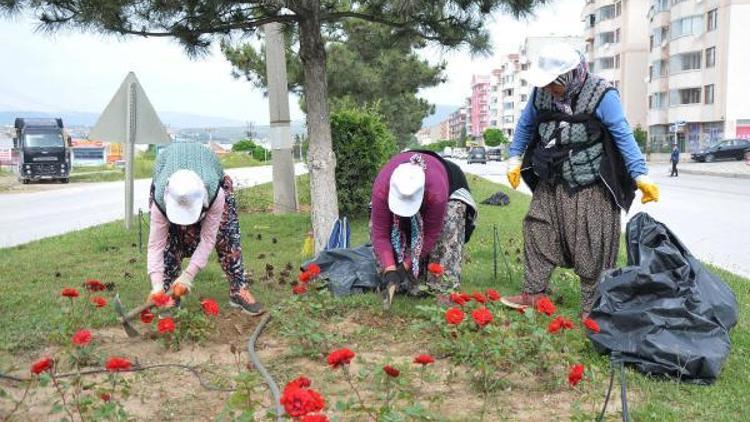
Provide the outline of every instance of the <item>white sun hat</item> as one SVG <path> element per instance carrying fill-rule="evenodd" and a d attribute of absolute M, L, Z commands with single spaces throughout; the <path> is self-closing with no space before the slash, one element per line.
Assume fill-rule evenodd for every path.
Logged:
<path fill-rule="evenodd" d="M 201 178 L 194 171 L 182 169 L 175 172 L 168 179 L 164 194 L 165 200 L 167 218 L 170 222 L 180 225 L 190 225 L 196 223 L 200 217 L 203 208 L 208 206 L 208 195 L 204 184 Z"/>
<path fill-rule="evenodd" d="M 411 163 L 405 163 L 397 166 L 391 176 L 388 203 L 389 208 L 394 214 L 404 217 L 410 217 L 416 214 L 421 207 L 424 194 L 425 178 L 425 172 L 423 168 L 417 164 Z"/>
<path fill-rule="evenodd" d="M 534 58 L 526 79 L 532 86 L 541 88 L 547 86 L 558 77 L 576 68 L 581 61 L 580 54 L 575 48 L 567 44 L 557 43 L 543 47 L 538 55 Z"/>

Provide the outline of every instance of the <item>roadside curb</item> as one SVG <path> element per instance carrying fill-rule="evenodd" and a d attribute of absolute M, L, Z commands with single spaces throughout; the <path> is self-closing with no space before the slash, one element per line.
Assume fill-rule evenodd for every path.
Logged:
<path fill-rule="evenodd" d="M 714 176 L 718 177 L 733 178 L 750 179 L 750 173 L 739 173 L 735 172 L 731 173 L 720 173 L 702 170 L 692 169 L 684 169 L 678 167 L 679 173 L 698 175 Z"/>

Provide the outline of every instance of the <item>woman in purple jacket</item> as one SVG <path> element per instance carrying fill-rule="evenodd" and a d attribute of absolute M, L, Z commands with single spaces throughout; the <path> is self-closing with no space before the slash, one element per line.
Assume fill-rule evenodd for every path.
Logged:
<path fill-rule="evenodd" d="M 386 285 L 384 292 L 384 306 L 389 309 L 396 291 L 401 290 L 416 295 L 428 290 L 438 294 L 444 294 L 460 285 L 461 265 L 463 246 L 471 233 L 476 212 L 476 206 L 470 194 L 463 172 L 454 164 L 444 160 L 436 154 L 424 151 L 410 151 L 395 155 L 381 170 L 375 180 L 372 193 L 371 233 L 375 255 Z M 445 272 L 441 275 L 426 271 L 427 263 L 439 263 Z"/>

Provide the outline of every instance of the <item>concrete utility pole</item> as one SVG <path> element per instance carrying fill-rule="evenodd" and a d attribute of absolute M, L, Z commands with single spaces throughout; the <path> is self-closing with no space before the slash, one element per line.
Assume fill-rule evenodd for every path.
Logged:
<path fill-rule="evenodd" d="M 263 26 L 266 38 L 266 71 L 268 87 L 270 122 L 270 136 L 272 152 L 274 203 L 274 214 L 280 214 L 297 211 L 297 200 L 292 149 L 293 144 L 290 134 L 290 125 L 286 66 L 285 59 L 285 45 L 282 30 L 282 25 L 278 23 L 270 23 Z"/>

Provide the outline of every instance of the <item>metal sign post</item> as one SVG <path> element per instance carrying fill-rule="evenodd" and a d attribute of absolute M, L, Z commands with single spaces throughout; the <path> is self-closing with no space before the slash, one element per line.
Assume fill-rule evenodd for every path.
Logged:
<path fill-rule="evenodd" d="M 99 118 L 89 134 L 89 139 L 117 143 L 124 143 L 125 175 L 124 222 L 126 229 L 131 229 L 133 220 L 135 144 L 165 144 L 171 142 L 171 138 L 156 113 L 134 73 L 129 72 L 122 84 Z"/>

